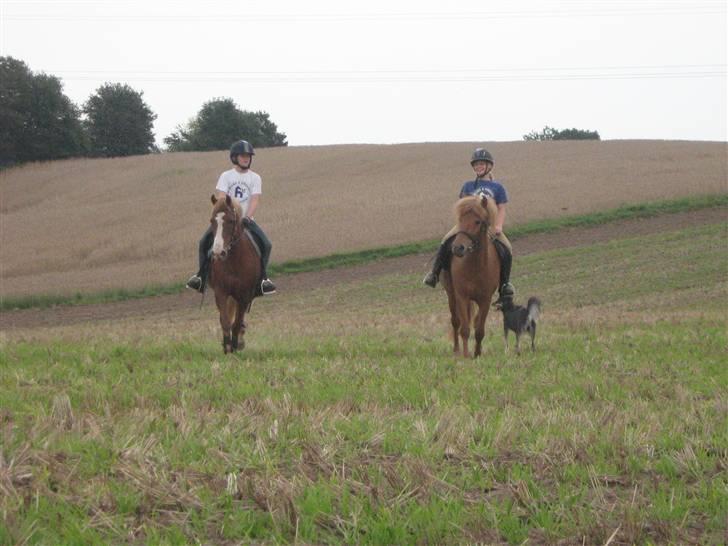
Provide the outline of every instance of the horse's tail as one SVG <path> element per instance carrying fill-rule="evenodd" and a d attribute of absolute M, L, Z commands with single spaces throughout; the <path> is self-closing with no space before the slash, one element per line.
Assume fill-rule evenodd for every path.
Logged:
<path fill-rule="evenodd" d="M 540 315 L 541 311 L 541 304 L 540 300 L 536 297 L 532 297 L 528 299 L 527 308 L 528 315 L 527 322 L 533 322 L 537 321 Z"/>

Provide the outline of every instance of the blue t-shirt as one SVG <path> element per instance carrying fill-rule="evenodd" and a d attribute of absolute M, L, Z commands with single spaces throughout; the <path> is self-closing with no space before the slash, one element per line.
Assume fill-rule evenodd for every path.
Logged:
<path fill-rule="evenodd" d="M 461 189 L 459 197 L 461 198 L 467 196 L 474 195 L 477 193 L 484 193 L 485 195 L 494 199 L 497 205 L 504 204 L 508 202 L 507 194 L 505 189 L 499 182 L 495 181 L 480 179 L 476 179 L 476 180 L 465 182 Z"/>

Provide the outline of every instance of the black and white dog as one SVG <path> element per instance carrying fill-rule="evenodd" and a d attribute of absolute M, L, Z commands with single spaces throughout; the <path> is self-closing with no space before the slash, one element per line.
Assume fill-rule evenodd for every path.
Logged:
<path fill-rule="evenodd" d="M 535 351 L 535 343 L 536 327 L 537 321 L 541 312 L 541 301 L 536 297 L 530 297 L 526 306 L 514 305 L 512 298 L 506 298 L 503 302 L 496 305 L 496 309 L 500 310 L 503 314 L 504 326 L 504 336 L 506 349 L 508 349 L 508 334 L 509 330 L 514 331 L 516 338 L 516 351 L 520 355 L 519 341 L 521 335 L 525 332 L 530 333 L 532 351 Z"/>

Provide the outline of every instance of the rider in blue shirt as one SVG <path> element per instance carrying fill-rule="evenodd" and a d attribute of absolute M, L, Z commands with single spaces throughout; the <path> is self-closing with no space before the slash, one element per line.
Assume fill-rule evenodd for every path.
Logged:
<path fill-rule="evenodd" d="M 471 159 L 471 165 L 476 175 L 475 180 L 465 182 L 459 194 L 460 198 L 481 193 L 495 200 L 497 208 L 497 216 L 489 231 L 501 261 L 501 270 L 499 286 L 499 297 L 496 303 L 502 302 L 505 298 L 512 298 L 515 290 L 509 280 L 512 262 L 511 244 L 503 233 L 503 226 L 505 219 L 505 206 L 508 201 L 506 190 L 501 183 L 493 180 L 491 172 L 494 165 L 493 156 L 483 148 L 477 148 L 473 153 Z M 438 250 L 432 269 L 423 280 L 424 284 L 434 288 L 438 281 L 441 270 L 450 266 L 452 240 L 458 230 L 456 226 L 445 236 Z"/>

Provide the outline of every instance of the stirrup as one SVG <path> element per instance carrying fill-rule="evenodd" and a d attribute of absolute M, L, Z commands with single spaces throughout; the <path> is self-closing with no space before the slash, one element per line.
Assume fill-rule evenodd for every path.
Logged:
<path fill-rule="evenodd" d="M 261 281 L 260 286 L 260 290 L 262 295 L 270 295 L 276 293 L 276 288 L 274 284 L 270 279 L 266 278 Z"/>
<path fill-rule="evenodd" d="M 201 277 L 197 275 L 193 275 L 186 283 L 186 288 L 199 292 L 203 292 L 203 285 Z"/>
<path fill-rule="evenodd" d="M 434 273 L 435 272 L 431 271 L 425 276 L 422 283 L 433 288 L 435 288 L 438 282 L 438 279 L 439 275 Z"/>

